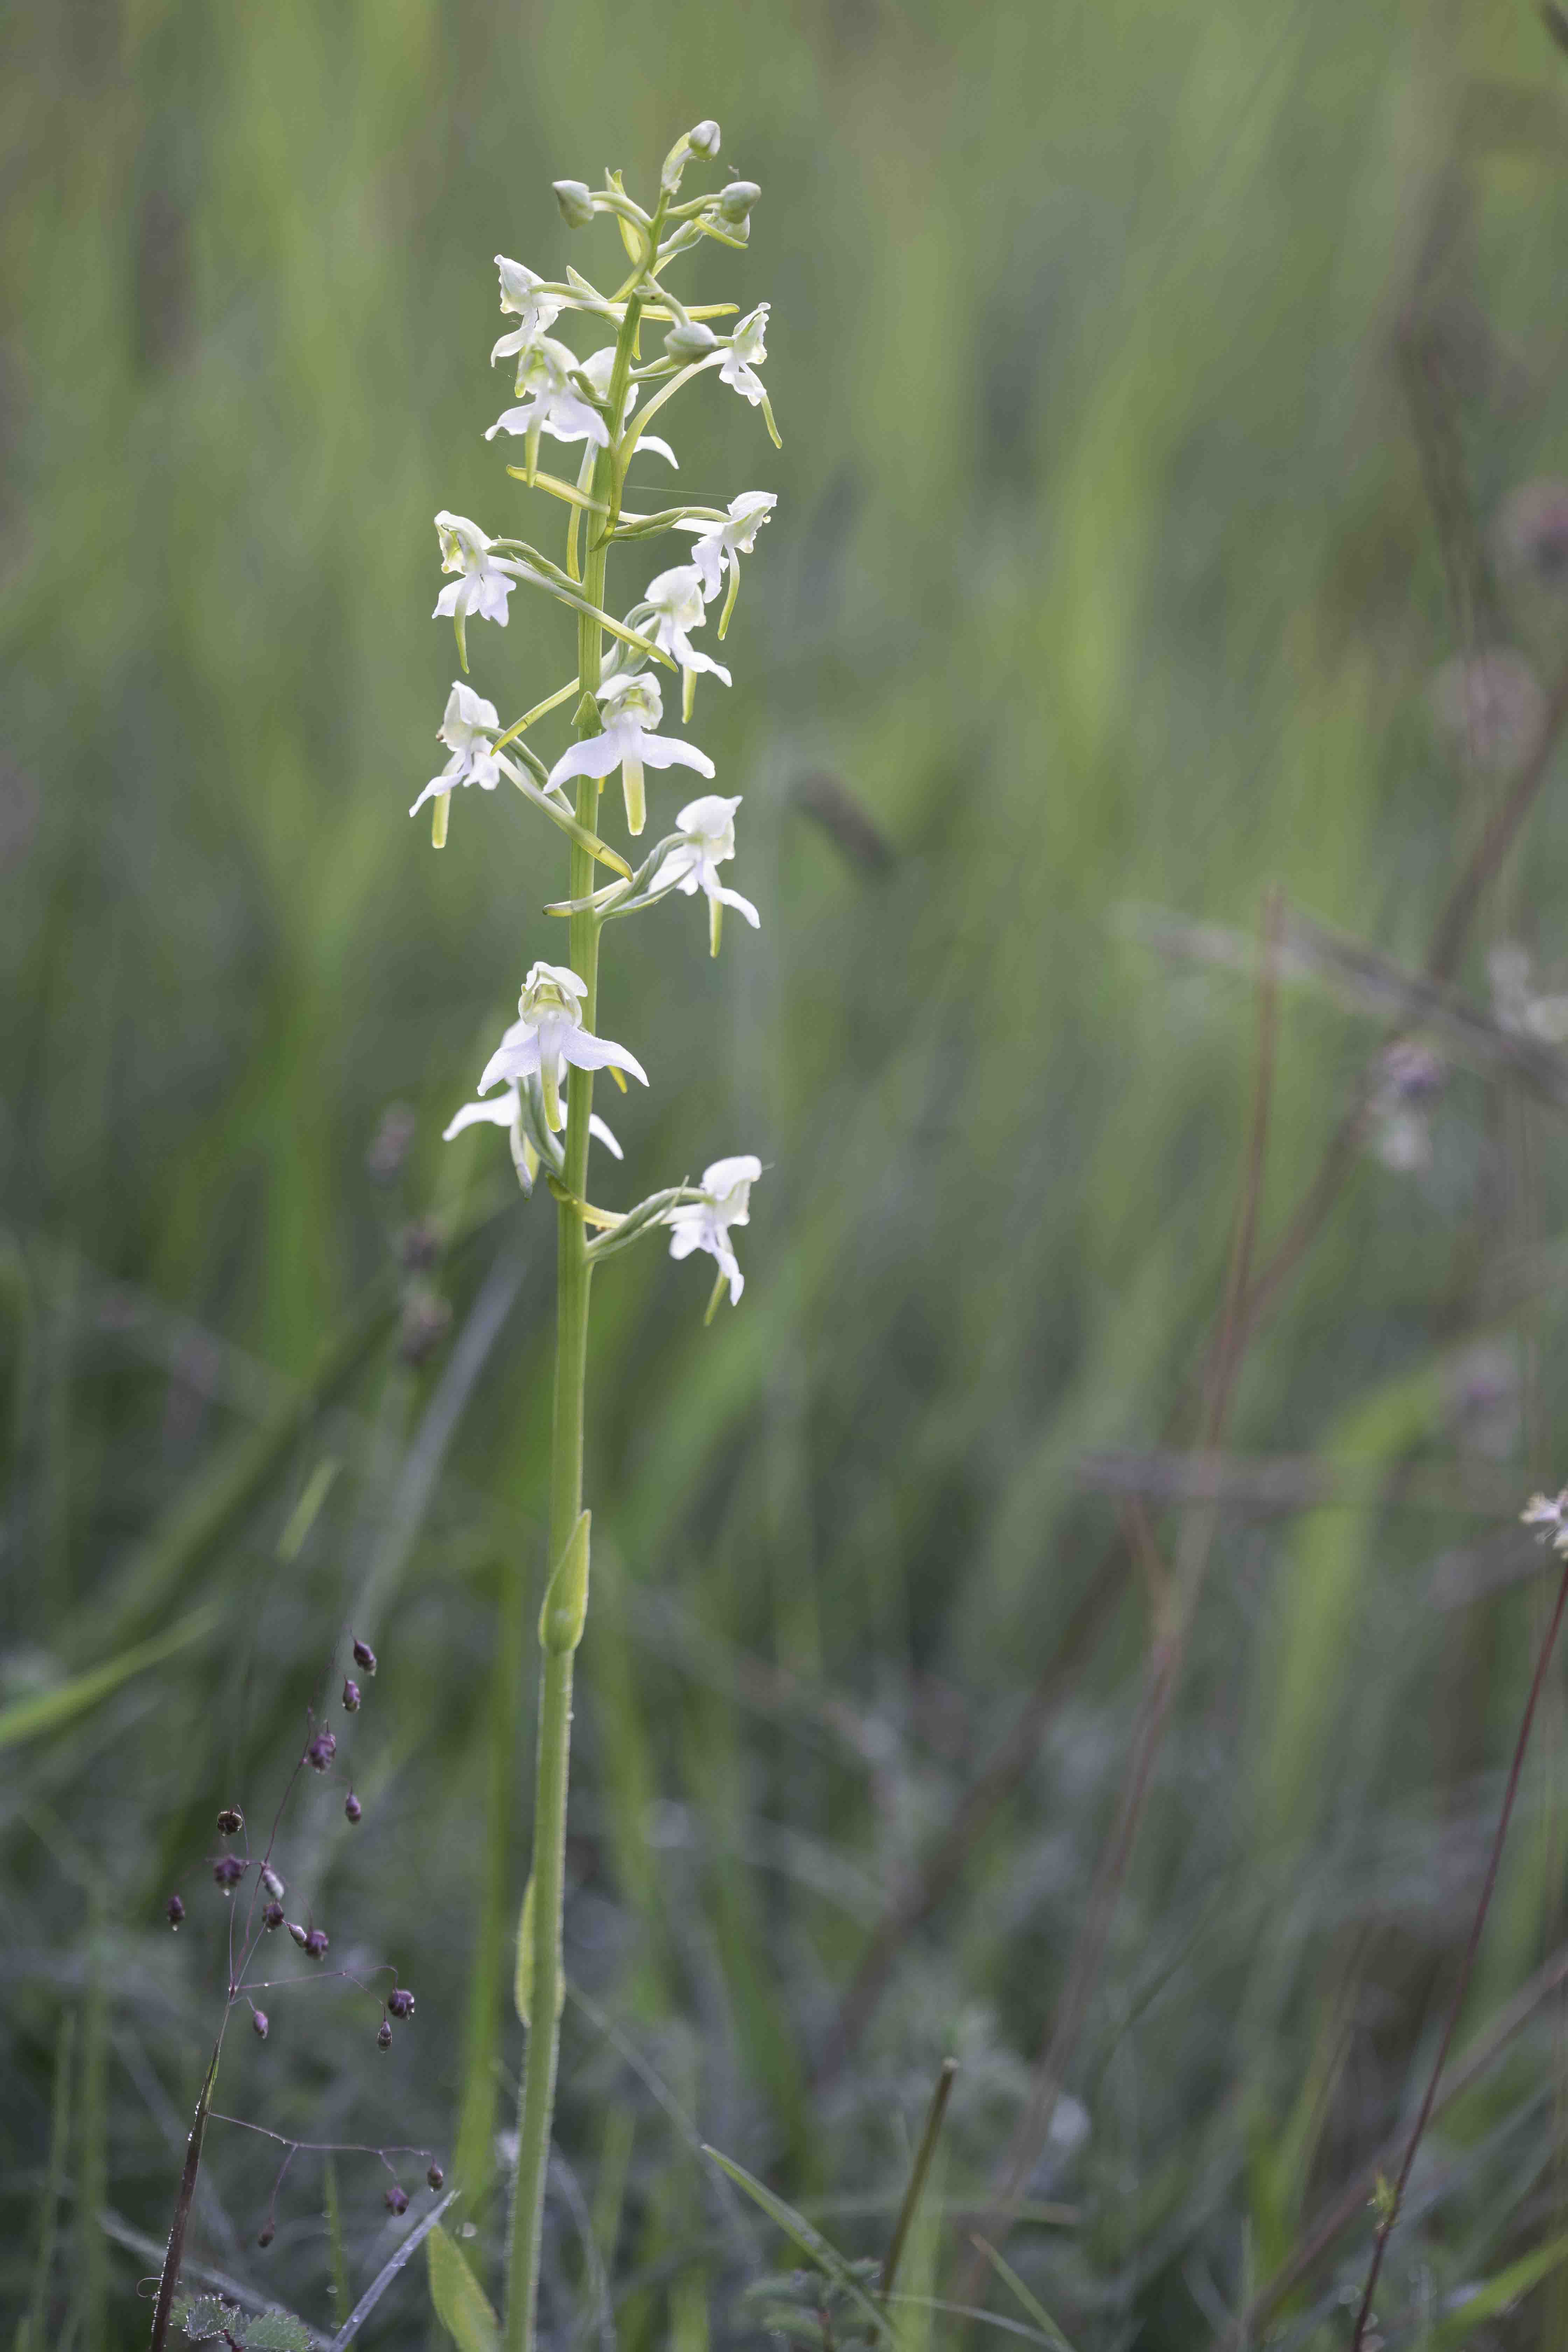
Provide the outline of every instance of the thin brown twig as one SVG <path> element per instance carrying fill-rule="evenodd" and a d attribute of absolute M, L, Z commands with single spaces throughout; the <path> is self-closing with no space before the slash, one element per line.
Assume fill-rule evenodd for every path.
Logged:
<path fill-rule="evenodd" d="M 1157 1632 L 1147 1665 L 1133 1731 L 1129 1766 L 1110 1837 L 1102 1852 L 1061 1998 L 1035 2068 L 1030 2093 L 999 2170 L 991 2213 L 981 2234 L 1000 2247 L 1012 2225 L 1024 2185 L 1044 2146 L 1101 1969 L 1110 1927 L 1139 1833 L 1213 1549 L 1219 1514 L 1213 1504 L 1194 1512 L 1184 1529 L 1166 1622 Z M 1205 1444 L 1211 1452 L 1220 1442 L 1239 1379 L 1248 1335 L 1244 1311 L 1257 1234 L 1274 1089 L 1278 1024 L 1278 951 L 1282 922 L 1280 895 L 1272 889 L 1265 899 L 1254 1083 L 1244 1166 L 1218 1325 L 1203 1377 Z M 984 2263 L 971 2255 L 955 2294 L 958 2303 L 974 2303 L 984 2287 Z"/>
<path fill-rule="evenodd" d="M 1270 2319 L 1289 2294 L 1342 2234 L 1362 2215 L 1380 2177 L 1400 2151 L 1400 2136 L 1392 2133 L 1314 2221 L 1307 2233 L 1272 2276 L 1257 2291 L 1216 2344 L 1214 2352 L 1237 2352 Z M 1436 2122 L 1488 2071 L 1540 2008 L 1568 1983 L 1568 1945 L 1564 1946 L 1537 1970 L 1453 2067 L 1432 2108 L 1429 2123 Z"/>
<path fill-rule="evenodd" d="M 1432 2115 L 1441 2074 L 1458 2021 L 1492 1898 L 1507 1832 L 1519 1788 L 1531 1727 L 1568 1598 L 1568 1567 L 1565 1563 L 1559 1580 L 1556 1600 L 1540 1652 L 1515 1746 L 1502 1804 L 1479 1899 L 1430 2078 L 1393 2190 L 1379 2222 L 1366 2283 L 1352 2335 L 1351 2352 L 1360 2352 L 1388 2240 L 1396 2221 L 1417 2150 Z"/>

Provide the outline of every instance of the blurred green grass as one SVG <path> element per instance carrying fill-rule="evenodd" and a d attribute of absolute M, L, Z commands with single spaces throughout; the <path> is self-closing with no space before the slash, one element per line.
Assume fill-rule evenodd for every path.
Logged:
<path fill-rule="evenodd" d="M 345 1610 L 375 1580 L 384 1663 L 359 1740 L 368 1820 L 353 1846 L 314 1827 L 294 1875 L 421 1992 L 418 2031 L 378 2061 L 370 2028 L 313 1994 L 243 2053 L 233 2107 L 314 2137 L 484 2147 L 476 2064 L 516 2066 L 508 1955 L 524 1857 L 487 1864 L 487 1822 L 521 1801 L 531 1742 L 507 1569 L 534 1552 L 549 1416 L 545 1207 L 512 1207 L 450 1257 L 458 1335 L 516 1294 L 461 1396 L 397 1361 L 383 1325 L 321 1410 L 293 1419 L 287 1385 L 386 1286 L 396 1230 L 486 1210 L 486 1139 L 442 1147 L 525 962 L 549 948 L 559 865 L 524 817 L 470 795 L 438 859 L 403 813 L 427 773 L 452 653 L 429 517 L 442 505 L 495 529 L 525 509 L 481 432 L 500 403 L 487 368 L 498 248 L 541 267 L 564 244 L 549 183 L 615 163 L 646 183 L 674 131 L 712 112 L 726 158 L 764 187 L 745 257 L 710 257 L 703 290 L 773 301 L 769 379 L 785 441 L 716 394 L 679 437 L 691 495 L 776 489 L 730 638 L 736 686 L 699 705 L 722 788 L 746 793 L 742 882 L 765 911 L 715 967 L 694 919 L 611 934 L 603 1014 L 656 1079 L 616 1116 L 635 1178 L 754 1146 L 769 1169 L 746 1237 L 744 1307 L 711 1328 L 658 1252 L 598 1286 L 588 1480 L 599 1540 L 595 1622 L 583 1659 L 562 2147 L 588 2194 L 631 2116 L 625 2208 L 612 2231 L 622 2343 L 726 2335 L 740 2260 L 728 2210 L 600 2014 L 716 2143 L 804 2197 L 887 2193 L 948 2049 L 963 2058 L 947 2190 L 977 2197 L 1048 2021 L 1119 1781 L 1144 1629 L 1127 1606 L 953 1894 L 902 1954 L 872 2032 L 830 2095 L 810 2088 L 882 1891 L 940 1830 L 1047 1658 L 1114 1527 L 1078 1476 L 1086 1452 L 1153 1444 L 1214 1313 L 1237 1183 L 1251 1073 L 1251 992 L 1161 959 L 1118 919 L 1152 903 L 1250 932 L 1274 884 L 1414 969 L 1489 787 L 1434 736 L 1431 672 L 1471 638 L 1507 635 L 1548 669 L 1563 617 L 1551 603 L 1455 604 L 1453 554 L 1519 483 L 1561 467 L 1564 65 L 1533 16 L 1504 6 L 22 5 L 5 121 L 0 1045 L 10 1399 L 0 1706 L 212 1603 L 218 1630 L 10 1752 L 1 1797 L 0 2300 L 30 2294 L 62 2016 L 80 2014 L 57 2326 L 79 2350 L 137 2340 L 144 2268 L 91 2225 L 163 2227 L 215 1990 L 210 1905 L 171 1947 L 161 1903 L 205 1849 L 213 1806 L 278 1785 Z M 1521 1492 L 1553 1480 L 1562 1369 L 1554 1258 L 1497 1310 L 1498 1271 L 1563 1222 L 1552 1117 L 1455 1077 L 1425 1174 L 1368 1160 L 1247 1366 L 1231 1442 L 1389 1465 L 1384 1507 L 1225 1518 L 1184 1693 L 1072 2088 L 1091 2126 L 1037 2185 L 1083 2218 L 1016 2242 L 1023 2272 L 1084 2346 L 1208 2342 L 1304 2208 L 1388 2128 L 1425 2014 L 1461 1936 L 1536 1617 L 1518 1590 L 1435 1609 L 1426 1572 L 1477 1520 L 1399 1506 L 1415 1463 L 1477 1466 L 1442 1369 L 1473 1337 L 1501 1339 L 1521 1381 L 1503 1454 Z M 1461 2114 L 1447 2153 L 1475 2159 L 1407 2291 L 1437 2294 L 1541 2240 L 1558 2213 L 1561 2080 L 1545 2043 Z M 1287 994 L 1264 1203 L 1276 1232 L 1375 1034 Z M 1477 2026 L 1562 1936 L 1563 1730 L 1553 1713 L 1488 1947 Z M 268 2271 L 251 2150 L 216 2148 L 207 2253 L 325 2312 L 320 2183 L 302 2164 Z M 1568 847 L 1552 785 L 1474 942 L 1521 936 L 1558 962 Z M 556 682 L 569 636 L 551 617 L 491 635 L 476 683 L 521 702 Z M 1436 517 L 1399 352 L 1432 351 L 1459 504 Z M 131 1580 L 204 1495 L 246 1505 L 153 1583 L 157 1609 L 131 1629 Z M 290 1507 L 324 1454 L 346 1465 L 303 1550 L 276 1555 Z M 417 1113 L 412 1156 L 378 1188 L 365 1152 L 390 1103 Z M 380 2187 L 342 2171 L 355 2276 L 372 2261 Z M 1327 2069 L 1321 2121 L 1270 2188 L 1288 2119 Z M 873 870 L 821 813 L 858 810 L 890 850 Z M 383 2308 L 387 2345 L 428 2340 L 417 2294 Z M 567 2222 L 552 2252 L 560 2301 L 582 2265 Z"/>

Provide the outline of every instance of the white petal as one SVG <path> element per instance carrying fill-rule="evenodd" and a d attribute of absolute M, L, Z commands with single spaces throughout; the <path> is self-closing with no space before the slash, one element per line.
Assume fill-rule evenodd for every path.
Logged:
<path fill-rule="evenodd" d="M 643 733 L 640 745 L 641 755 L 646 766 L 663 771 L 676 764 L 686 767 L 711 779 L 715 772 L 713 762 L 702 751 L 676 740 Z"/>
<path fill-rule="evenodd" d="M 510 1128 L 517 1115 L 516 1091 L 510 1090 L 490 1101 L 473 1101 L 465 1105 L 443 1131 L 443 1139 L 448 1140 L 473 1124 L 483 1123 L 500 1128 Z"/>
<path fill-rule="evenodd" d="M 635 1076 L 646 1086 L 648 1082 L 643 1067 L 626 1048 L 580 1028 L 573 1028 L 563 1036 L 560 1048 L 565 1059 L 579 1067 L 592 1069 L 614 1066 Z"/>
<path fill-rule="evenodd" d="M 596 1112 L 590 1115 L 589 1129 L 590 1136 L 600 1141 L 617 1161 L 625 1159 L 623 1150 L 606 1122 L 602 1119 Z"/>

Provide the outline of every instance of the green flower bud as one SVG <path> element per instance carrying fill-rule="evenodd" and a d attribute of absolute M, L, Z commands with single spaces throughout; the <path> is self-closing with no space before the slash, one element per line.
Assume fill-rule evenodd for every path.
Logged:
<path fill-rule="evenodd" d="M 552 184 L 564 222 L 569 227 L 579 228 L 590 225 L 594 216 L 593 194 L 585 183 L 571 180 L 561 180 Z"/>
<path fill-rule="evenodd" d="M 691 152 L 705 159 L 718 155 L 721 143 L 721 130 L 718 121 L 705 118 L 691 129 L 688 135 L 688 142 Z"/>
<path fill-rule="evenodd" d="M 718 200 L 719 216 L 728 225 L 738 226 L 745 221 L 761 194 L 760 185 L 747 181 L 737 181 L 728 184 L 720 194 Z"/>
<path fill-rule="evenodd" d="M 665 349 L 670 357 L 683 363 L 701 358 L 717 346 L 717 338 L 710 328 L 701 321 L 690 320 L 674 326 L 665 339 Z"/>

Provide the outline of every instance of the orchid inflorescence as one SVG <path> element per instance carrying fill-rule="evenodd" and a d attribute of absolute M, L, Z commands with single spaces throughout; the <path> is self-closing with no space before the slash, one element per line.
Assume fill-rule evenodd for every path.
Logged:
<path fill-rule="evenodd" d="M 682 726 L 689 725 L 700 675 L 731 685 L 731 670 L 692 640 L 719 604 L 717 636 L 726 635 L 746 558 L 776 502 L 772 491 L 746 490 L 721 509 L 686 504 L 638 514 L 623 503 L 633 456 L 651 450 L 678 470 L 675 450 L 644 427 L 677 392 L 708 371 L 759 410 L 776 446 L 779 441 L 763 378 L 769 306 L 760 303 L 723 335 L 707 322 L 731 317 L 735 305 L 684 306 L 664 279 L 670 261 L 705 238 L 743 248 L 758 189 L 743 180 L 686 204 L 675 202 L 689 162 L 718 153 L 719 127 L 707 121 L 679 142 L 663 169 L 659 204 L 651 215 L 633 201 L 616 173 L 599 192 L 565 181 L 555 191 L 570 226 L 613 215 L 634 268 L 610 294 L 571 268 L 558 283 L 499 255 L 500 310 L 518 322 L 496 341 L 490 361 L 514 362 L 516 400 L 487 431 L 523 439 L 526 463 L 508 472 L 567 506 L 565 563 L 446 509 L 435 518 L 444 571 L 454 575 L 434 610 L 452 621 L 465 674 L 470 617 L 507 625 L 512 590 L 523 585 L 563 603 L 595 629 L 596 677 L 574 678 L 509 725 L 464 677 L 454 680 L 437 736 L 451 756 L 414 801 L 411 814 L 431 803 L 435 845 L 446 842 L 453 793 L 460 786 L 493 792 L 504 778 L 566 835 L 580 856 L 611 868 L 614 881 L 552 903 L 550 913 L 603 925 L 678 894 L 707 900 L 710 954 L 718 955 L 725 907 L 758 927 L 756 906 L 723 881 L 720 868 L 733 857 L 740 796 L 709 793 L 689 801 L 636 871 L 601 838 L 597 803 L 607 777 L 619 773 L 627 834 L 639 837 L 647 825 L 647 772 L 681 767 L 711 782 L 715 764 L 698 746 L 666 732 L 660 668 L 680 674 Z M 542 1167 L 558 1193 L 565 1178 L 563 1091 L 568 1068 L 647 1078 L 634 1055 L 593 1034 L 592 982 L 573 967 L 540 959 L 528 970 L 514 1022 L 483 1071 L 477 1094 L 444 1130 L 448 1140 L 477 1122 L 503 1128 L 525 1193 Z M 748 1156 L 714 1162 L 700 1184 L 671 1187 L 621 1217 L 571 1204 L 599 1234 L 590 1251 L 603 1256 L 652 1229 L 668 1228 L 672 1257 L 705 1250 L 720 1268 L 712 1300 L 744 1286 L 727 1231 L 746 1219 L 747 1193 L 761 1164 Z M 689 560 L 658 571 L 623 617 L 614 617 L 591 593 L 610 547 L 675 532 L 690 535 Z M 549 764 L 526 739 L 544 719 L 574 705 L 575 740 Z M 580 360 L 556 331 L 573 313 L 617 337 Z M 544 440 L 584 448 L 574 482 L 540 467 Z M 617 1159 L 623 1156 L 610 1128 L 590 1110 L 585 1129 Z M 640 329 L 667 324 L 661 353 L 641 357 Z"/>
<path fill-rule="evenodd" d="M 706 901 L 710 953 L 717 957 L 726 907 L 757 928 L 757 908 L 726 882 L 742 796 L 716 790 L 714 761 L 689 737 L 700 679 L 731 685 L 730 669 L 701 640 L 710 616 L 725 638 L 746 564 L 776 502 L 773 491 L 751 488 L 723 505 L 626 503 L 632 459 L 646 451 L 678 474 L 677 453 L 650 429 L 678 394 L 708 373 L 753 408 L 779 446 L 764 382 L 769 306 L 685 305 L 668 284 L 669 265 L 705 240 L 743 249 L 758 187 L 737 178 L 710 195 L 680 198 L 688 166 L 719 153 L 719 125 L 705 120 L 679 140 L 664 162 L 653 210 L 637 204 L 616 172 L 599 188 L 560 181 L 554 193 L 570 228 L 612 218 L 631 267 L 609 292 L 574 268 L 552 281 L 509 257 L 497 257 L 504 330 L 490 356 L 514 366 L 514 400 L 487 430 L 523 444 L 510 476 L 566 509 L 563 560 L 445 509 L 435 520 L 447 583 L 435 607 L 454 625 L 460 666 L 437 733 L 449 756 L 413 804 L 431 804 L 433 843 L 445 845 L 455 792 L 509 783 L 569 843 L 568 889 L 545 910 L 569 925 L 565 959 L 535 958 L 524 976 L 516 1013 L 445 1137 L 482 1123 L 504 1129 L 523 1193 L 542 1175 L 558 1205 L 556 1360 L 550 1484 L 551 1570 L 538 1622 L 542 1658 L 532 1866 L 519 1927 L 517 2010 L 529 2032 L 509 2231 L 503 2352 L 532 2347 L 563 1981 L 562 1943 L 573 1659 L 586 1621 L 589 1548 L 582 1475 L 589 1297 L 595 1267 L 648 1234 L 665 1234 L 672 1259 L 705 1253 L 718 1267 L 707 1314 L 744 1288 L 731 1233 L 745 1223 L 762 1162 L 749 1153 L 713 1160 L 699 1182 L 665 1187 L 624 1213 L 591 1206 L 587 1175 L 592 1141 L 620 1160 L 621 1145 L 593 1107 L 594 1074 L 649 1083 L 636 1052 L 597 1032 L 599 946 L 606 925 L 677 896 Z M 468 680 L 468 623 L 484 619 L 504 628 L 518 588 L 560 602 L 577 618 L 577 673 L 510 721 Z M 626 610 L 611 611 L 605 578 L 612 550 L 679 534 L 680 560 L 658 567 Z M 679 807 L 669 831 L 649 826 L 649 775 L 684 770 L 706 788 Z M 600 796 L 617 776 L 628 841 L 658 835 L 636 866 L 605 836 Z M 530 738 L 555 714 L 571 723 L 573 740 L 548 760 Z M 562 474 L 541 463 L 546 441 L 582 452 Z M 580 358 L 565 334 L 581 322 L 598 344 Z M 643 351 L 644 332 L 658 329 L 662 346 Z"/>

